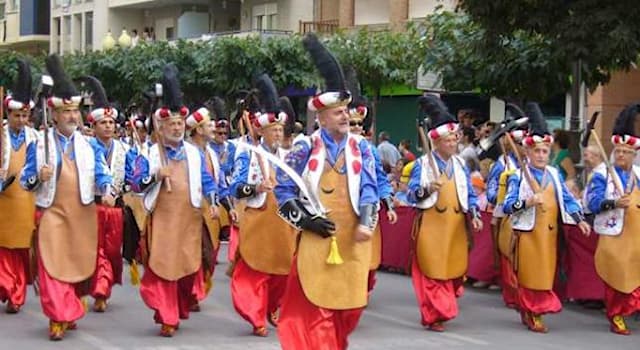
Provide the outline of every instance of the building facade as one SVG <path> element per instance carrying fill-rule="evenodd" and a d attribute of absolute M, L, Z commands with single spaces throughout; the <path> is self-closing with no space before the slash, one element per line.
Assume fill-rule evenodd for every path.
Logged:
<path fill-rule="evenodd" d="M 116 40 L 125 29 L 132 38 L 137 31 L 138 42 L 149 40 L 201 39 L 216 35 L 252 32 L 280 32 L 285 33 L 298 32 L 300 20 L 309 21 L 313 19 L 313 0 L 51 0 L 50 51 L 62 54 L 70 52 L 102 49 L 103 40 L 111 33 Z"/>
<path fill-rule="evenodd" d="M 332 32 L 339 28 L 344 29 L 366 26 L 372 29 L 402 29 L 408 21 L 419 20 L 434 12 L 438 8 L 453 10 L 457 4 L 457 0 L 314 0 L 314 21 L 300 23 L 300 30 L 304 32 L 309 31 Z"/>
<path fill-rule="evenodd" d="M 43 51 L 47 51 L 49 47 L 49 0 L 0 0 L 0 49 L 9 49 L 31 54 L 35 54 Z"/>

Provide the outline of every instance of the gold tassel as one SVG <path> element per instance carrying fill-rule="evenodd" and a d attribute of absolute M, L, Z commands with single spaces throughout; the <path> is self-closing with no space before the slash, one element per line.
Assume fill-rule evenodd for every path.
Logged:
<path fill-rule="evenodd" d="M 140 277 L 138 267 L 136 260 L 132 260 L 131 264 L 130 265 L 130 273 L 131 285 L 136 286 L 140 285 Z"/>
<path fill-rule="evenodd" d="M 335 236 L 331 237 L 330 251 L 326 261 L 327 264 L 334 265 L 338 265 L 343 264 L 343 260 L 340 254 L 338 249 L 337 240 Z"/>
<path fill-rule="evenodd" d="M 81 299 L 85 312 L 88 312 L 89 308 L 89 304 L 88 299 L 87 297 L 82 297 Z"/>

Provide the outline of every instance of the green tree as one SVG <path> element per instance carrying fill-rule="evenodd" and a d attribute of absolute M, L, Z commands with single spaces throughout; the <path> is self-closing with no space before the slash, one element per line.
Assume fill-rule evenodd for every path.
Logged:
<path fill-rule="evenodd" d="M 425 42 L 421 33 L 421 28 L 411 24 L 406 31 L 397 32 L 387 31 L 379 31 L 371 32 L 366 27 L 354 32 L 341 32 L 327 39 L 327 44 L 330 50 L 335 53 L 342 66 L 353 66 L 363 89 L 369 92 L 374 116 L 379 101 L 382 88 L 397 85 L 415 86 L 418 69 L 424 60 L 424 51 L 423 46 Z"/>
<path fill-rule="evenodd" d="M 476 91 L 489 96 L 498 96 L 518 100 L 542 100 L 566 91 L 571 85 L 567 71 L 570 67 L 565 62 L 554 55 L 549 41 L 540 35 L 515 30 L 510 36 L 502 35 L 492 40 L 487 39 L 487 31 L 478 23 L 472 20 L 468 15 L 450 12 L 441 12 L 428 16 L 423 26 L 424 34 L 429 43 L 424 46 L 425 66 L 428 70 L 441 74 L 444 87 L 451 91 Z"/>
<path fill-rule="evenodd" d="M 548 43 L 550 52 L 556 60 L 564 62 L 565 70 L 560 72 L 572 78 L 572 93 L 573 97 L 571 127 L 574 131 L 579 127 L 578 100 L 579 89 L 582 82 L 592 89 L 598 85 L 609 81 L 612 72 L 618 70 L 628 70 L 637 61 L 640 50 L 640 26 L 636 23 L 640 12 L 637 1 L 631 0 L 606 1 L 590 0 L 555 1 L 551 0 L 524 1 L 504 0 L 491 1 L 474 0 L 461 0 L 458 5 L 486 30 L 488 40 L 498 40 L 502 37 L 511 37 L 518 32 L 542 36 Z"/>

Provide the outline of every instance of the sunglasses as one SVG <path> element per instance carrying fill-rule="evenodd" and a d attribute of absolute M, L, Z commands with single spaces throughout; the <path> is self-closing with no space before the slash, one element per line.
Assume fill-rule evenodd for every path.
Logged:
<path fill-rule="evenodd" d="M 220 135 L 228 135 L 228 132 L 217 132 L 216 130 L 215 134 Z"/>
<path fill-rule="evenodd" d="M 355 121 L 350 121 L 349 124 L 351 126 L 363 126 L 364 124 L 363 122 Z"/>

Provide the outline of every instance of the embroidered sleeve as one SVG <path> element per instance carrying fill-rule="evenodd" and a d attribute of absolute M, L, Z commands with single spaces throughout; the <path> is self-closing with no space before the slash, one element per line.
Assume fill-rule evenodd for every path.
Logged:
<path fill-rule="evenodd" d="M 517 174 L 512 174 L 507 180 L 507 191 L 503 205 L 503 209 L 506 214 L 512 214 L 515 212 L 524 208 L 524 201 L 521 201 L 519 197 L 520 183 L 520 176 Z"/>
<path fill-rule="evenodd" d="M 375 160 L 371 150 L 366 140 L 362 140 L 359 145 L 359 147 L 362 155 L 363 169 L 360 182 L 360 205 L 376 204 L 379 200 L 378 189 L 376 177 L 376 169 Z"/>
<path fill-rule="evenodd" d="M 311 151 L 309 144 L 303 140 L 300 140 L 294 145 L 292 149 L 285 158 L 285 163 L 297 173 L 302 174 L 309 159 Z M 274 189 L 274 193 L 278 201 L 279 205 L 283 205 L 287 200 L 298 198 L 298 187 L 288 175 L 280 169 L 276 169 L 277 184 Z"/>

